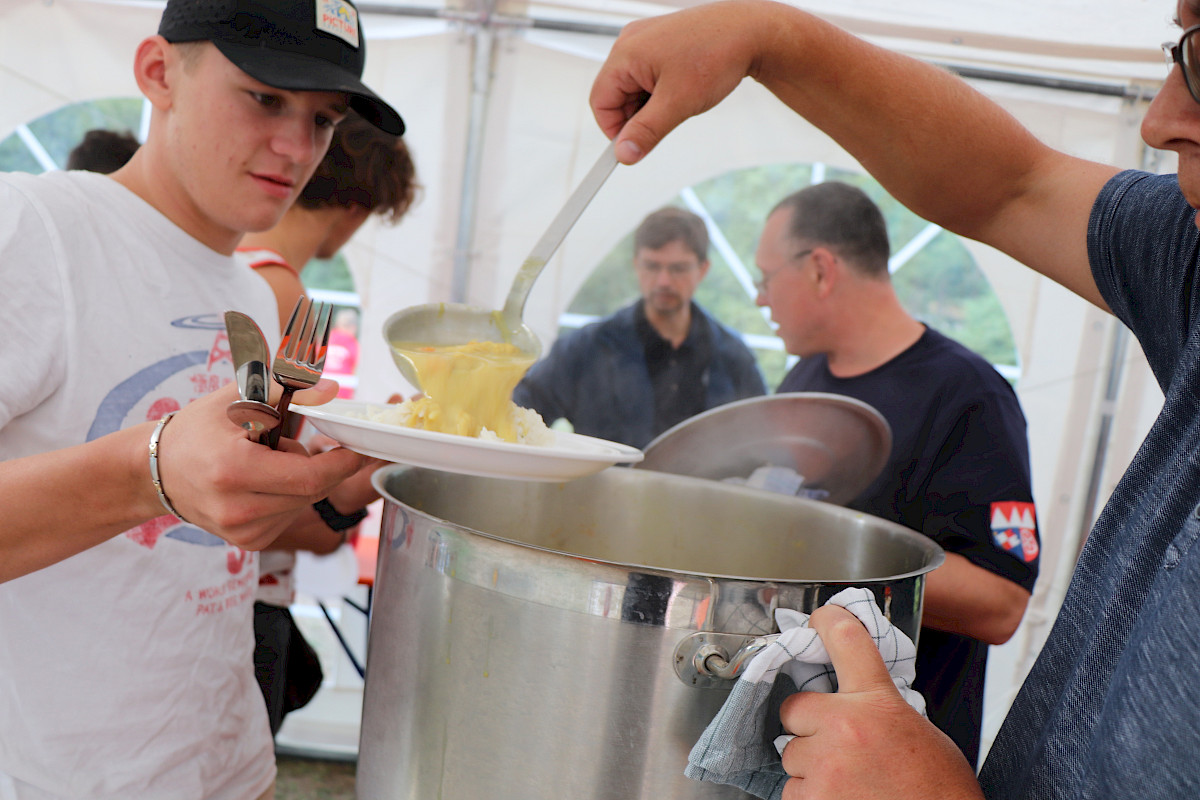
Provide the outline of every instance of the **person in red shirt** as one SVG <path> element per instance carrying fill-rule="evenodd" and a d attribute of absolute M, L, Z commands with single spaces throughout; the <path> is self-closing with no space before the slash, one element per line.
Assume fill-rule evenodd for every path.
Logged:
<path fill-rule="evenodd" d="M 333 319 L 333 326 L 330 331 L 324 371 L 328 376 L 338 380 L 340 385 L 338 397 L 349 398 L 354 397 L 354 381 L 345 379 L 354 377 L 359 353 L 358 332 L 358 312 L 351 308 L 340 308 Z"/>

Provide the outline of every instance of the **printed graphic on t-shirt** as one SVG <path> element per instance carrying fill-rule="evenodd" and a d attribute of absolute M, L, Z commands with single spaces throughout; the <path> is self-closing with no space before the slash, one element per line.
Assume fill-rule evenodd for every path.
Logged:
<path fill-rule="evenodd" d="M 233 380 L 232 358 L 223 320 L 212 315 L 201 315 L 174 320 L 171 327 L 212 332 L 207 349 L 178 354 L 144 368 L 115 386 L 100 404 L 88 435 L 89 441 L 120 429 L 128 424 L 158 419 L 220 388 Z M 144 548 L 154 550 L 164 538 L 190 546 L 225 549 L 224 563 L 230 578 L 214 585 L 183 587 L 186 602 L 195 602 L 197 615 L 216 613 L 253 599 L 256 570 L 253 555 L 192 524 L 184 522 L 168 513 L 124 532 L 127 539 Z"/>
<path fill-rule="evenodd" d="M 242 568 L 250 559 L 250 554 L 239 550 L 238 570 L 234 570 L 231 562 L 230 568 L 231 576 L 227 579 L 216 584 L 200 587 L 195 591 L 187 590 L 184 600 L 189 604 L 195 603 L 195 616 L 208 616 L 241 606 L 254 600 L 257 589 L 256 573 L 251 570 L 239 574 Z"/>
<path fill-rule="evenodd" d="M 993 538 L 998 546 L 1027 562 L 1031 562 L 1038 557 L 1039 549 L 1037 535 L 1035 505 L 1030 502 L 1006 501 L 991 503 L 991 527 Z"/>

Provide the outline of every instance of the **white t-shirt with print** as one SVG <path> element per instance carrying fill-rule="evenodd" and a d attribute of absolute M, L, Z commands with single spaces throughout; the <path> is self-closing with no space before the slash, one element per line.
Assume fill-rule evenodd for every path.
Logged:
<path fill-rule="evenodd" d="M 261 692 L 253 674 L 252 610 L 257 581 L 256 557 L 172 516 L 162 516 L 53 566 L 0 584 L 0 799 L 87 798 L 91 800 L 243 800 L 260 796 L 274 780 L 273 746 Z M 129 191 L 106 176 L 75 172 L 40 175 L 0 174 L 0 431 L 0 459 L 10 459 L 79 444 L 177 409 L 232 380 L 233 370 L 223 323 L 224 310 L 237 308 L 264 324 L 276 320 L 275 301 L 268 285 L 244 266 L 201 245 Z"/>

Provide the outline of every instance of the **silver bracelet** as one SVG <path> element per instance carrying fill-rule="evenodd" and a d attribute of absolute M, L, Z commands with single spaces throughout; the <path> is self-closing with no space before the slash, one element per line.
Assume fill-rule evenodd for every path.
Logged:
<path fill-rule="evenodd" d="M 166 425 L 176 412 L 172 411 L 164 415 L 159 421 L 149 441 L 149 462 L 151 479 L 161 503 L 166 510 L 182 522 L 187 523 L 186 519 L 177 512 L 164 492 L 158 466 L 158 447 L 161 434 Z"/>

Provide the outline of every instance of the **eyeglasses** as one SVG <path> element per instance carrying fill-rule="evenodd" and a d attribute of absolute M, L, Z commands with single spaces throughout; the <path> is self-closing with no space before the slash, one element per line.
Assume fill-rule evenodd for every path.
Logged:
<path fill-rule="evenodd" d="M 641 271 L 654 276 L 660 275 L 665 271 L 673 278 L 681 277 L 694 271 L 699 266 L 694 263 L 689 263 L 679 262 L 664 264 L 657 262 L 644 262 L 638 261 L 637 268 Z"/>
<path fill-rule="evenodd" d="M 1169 66 L 1180 65 L 1186 86 L 1194 100 L 1200 104 L 1200 53 L 1197 52 L 1196 35 L 1200 30 L 1200 25 L 1195 25 L 1184 30 L 1177 44 L 1169 42 L 1163 43 L 1162 48 Z"/>
<path fill-rule="evenodd" d="M 781 272 L 783 268 L 768 274 L 764 273 L 760 279 L 753 283 L 758 293 L 765 296 L 767 292 L 769 281 Z M 813 248 L 802 251 L 794 255 L 792 261 L 784 266 L 795 266 L 800 260 L 814 252 Z"/>

